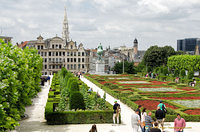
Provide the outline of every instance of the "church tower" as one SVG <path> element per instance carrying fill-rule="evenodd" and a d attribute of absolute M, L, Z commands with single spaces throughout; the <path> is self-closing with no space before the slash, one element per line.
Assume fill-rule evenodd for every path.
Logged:
<path fill-rule="evenodd" d="M 195 51 L 195 55 L 199 55 L 199 46 L 200 45 L 196 44 Z"/>
<path fill-rule="evenodd" d="M 65 8 L 64 16 L 63 27 L 62 38 L 66 41 L 64 42 L 69 42 L 69 31 L 68 22 L 67 18 L 66 7 Z"/>
<path fill-rule="evenodd" d="M 137 55 L 138 53 L 138 42 L 136 38 L 135 37 L 133 49 L 134 55 Z"/>

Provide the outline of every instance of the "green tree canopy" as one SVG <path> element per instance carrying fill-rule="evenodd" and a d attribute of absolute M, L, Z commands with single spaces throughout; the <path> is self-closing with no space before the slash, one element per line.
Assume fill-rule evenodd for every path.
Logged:
<path fill-rule="evenodd" d="M 125 72 L 129 74 L 134 74 L 135 72 L 134 66 L 134 62 L 132 62 L 124 61 L 124 72 Z M 114 67 L 113 70 L 116 71 L 117 74 L 122 74 L 123 72 L 123 62 L 117 62 Z"/>

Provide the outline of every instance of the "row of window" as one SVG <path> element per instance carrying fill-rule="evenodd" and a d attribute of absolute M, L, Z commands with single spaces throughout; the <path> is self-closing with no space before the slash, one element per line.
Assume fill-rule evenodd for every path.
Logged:
<path fill-rule="evenodd" d="M 49 56 L 65 56 L 65 52 L 49 52 Z M 67 52 L 67 56 L 76 56 L 77 54 L 77 52 Z M 38 55 L 39 54 L 42 56 L 47 56 L 47 52 L 42 52 L 38 51 Z M 85 53 L 83 52 L 78 52 L 78 56 L 82 56 L 80 55 L 85 56 Z M 87 52 L 86 55 L 87 57 Z"/>
<path fill-rule="evenodd" d="M 79 65 L 73 64 L 67 64 L 67 69 L 70 70 L 80 70 L 81 68 L 84 69 L 85 67 L 85 65 L 83 64 L 77 64 Z M 61 69 L 62 67 L 62 65 L 49 65 L 49 67 L 48 68 L 51 69 Z M 47 65 L 44 65 L 44 69 L 47 69 L 47 67 Z M 64 66 L 65 66 L 65 65 L 64 64 Z"/>
<path fill-rule="evenodd" d="M 83 59 L 79 58 L 66 58 L 66 61 L 65 60 L 65 58 L 49 58 L 49 63 L 54 62 L 81 62 L 85 62 L 85 58 L 81 58 Z M 47 62 L 47 58 L 43 58 L 43 62 Z"/>

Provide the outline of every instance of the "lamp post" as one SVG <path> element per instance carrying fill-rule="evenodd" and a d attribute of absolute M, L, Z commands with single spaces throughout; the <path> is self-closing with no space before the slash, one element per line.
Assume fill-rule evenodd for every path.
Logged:
<path fill-rule="evenodd" d="M 123 75 L 124 73 L 124 54 L 123 56 Z"/>

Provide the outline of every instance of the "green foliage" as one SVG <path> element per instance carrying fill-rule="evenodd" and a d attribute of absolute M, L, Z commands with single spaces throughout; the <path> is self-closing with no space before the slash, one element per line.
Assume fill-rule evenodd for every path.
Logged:
<path fill-rule="evenodd" d="M 73 80 L 69 87 L 70 89 L 70 93 L 77 91 L 79 91 L 79 85 L 77 81 L 78 80 L 74 80 L 74 82 Z"/>
<path fill-rule="evenodd" d="M 124 61 L 124 72 L 130 74 L 134 74 L 135 73 L 134 62 L 132 62 Z M 114 67 L 113 70 L 116 71 L 117 74 L 122 74 L 123 72 L 123 62 L 117 62 Z"/>
<path fill-rule="evenodd" d="M 83 96 L 79 91 L 75 91 L 77 92 L 72 92 L 70 96 L 70 109 L 76 109 L 74 110 L 80 109 L 84 110 L 85 109 L 85 105 L 84 101 Z"/>
<path fill-rule="evenodd" d="M 40 87 L 40 81 L 42 66 L 42 58 L 37 54 L 37 50 L 33 48 L 33 49 L 26 48 L 23 50 L 9 43 L 7 44 L 0 40 L 0 95 L 0 121 L 1 119 L 0 127 L 0 131 L 4 131 L 8 129 L 14 129 L 14 127 L 20 124 L 17 122 L 24 113 L 25 109 L 25 106 L 31 104 L 31 98 L 32 98 L 37 95 L 37 93 L 41 90 Z"/>
<path fill-rule="evenodd" d="M 164 65 L 168 64 L 167 63 L 167 60 L 169 56 L 175 55 L 175 53 L 174 49 L 170 46 L 161 47 L 155 46 L 151 46 L 145 53 L 144 57 L 143 58 L 144 64 L 147 66 L 149 66 L 153 68 L 158 67 Z"/>
<path fill-rule="evenodd" d="M 193 71 L 189 71 L 188 74 L 188 79 L 192 79 L 194 76 L 194 72 Z"/>
<path fill-rule="evenodd" d="M 179 75 L 179 70 L 175 69 L 174 73 L 174 77 L 178 77 Z"/>
<path fill-rule="evenodd" d="M 186 74 L 185 75 L 185 70 L 183 68 L 180 73 L 182 75 L 180 76 L 184 78 Z"/>
<path fill-rule="evenodd" d="M 166 76 L 168 73 L 168 69 L 169 68 L 165 67 L 163 69 L 163 74 Z"/>

